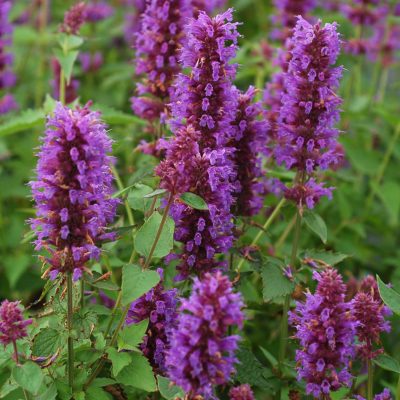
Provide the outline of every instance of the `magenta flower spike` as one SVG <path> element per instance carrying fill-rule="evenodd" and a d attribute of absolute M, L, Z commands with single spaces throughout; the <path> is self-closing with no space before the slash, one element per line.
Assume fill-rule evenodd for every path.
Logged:
<path fill-rule="evenodd" d="M 255 398 L 252 390 L 249 384 L 243 384 L 242 385 L 235 387 L 232 388 L 229 392 L 229 396 L 230 400 L 255 400 Z"/>

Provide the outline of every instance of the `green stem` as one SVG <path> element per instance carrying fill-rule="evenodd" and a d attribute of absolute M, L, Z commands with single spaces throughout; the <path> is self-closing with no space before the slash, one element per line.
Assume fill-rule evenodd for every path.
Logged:
<path fill-rule="evenodd" d="M 67 277 L 67 319 L 68 341 L 68 378 L 69 386 L 73 389 L 74 377 L 74 358 L 73 339 L 72 335 L 73 323 L 73 287 L 72 274 L 68 272 Z"/>
<path fill-rule="evenodd" d="M 388 81 L 389 73 L 389 68 L 387 67 L 383 69 L 383 70 L 380 78 L 378 90 L 376 97 L 376 98 L 377 103 L 380 103 L 384 101 L 385 94 Z"/>
<path fill-rule="evenodd" d="M 250 245 L 251 247 L 256 245 L 262 236 L 265 231 L 267 231 L 270 226 L 275 219 L 286 202 L 286 198 L 282 198 L 266 221 L 263 226 L 263 229 L 259 231 L 257 235 L 255 237 Z M 246 259 L 242 258 L 238 265 L 236 269 L 237 272 L 240 272 L 241 268 L 242 267 L 245 260 Z"/>
<path fill-rule="evenodd" d="M 65 104 L 65 94 L 66 88 L 65 75 L 63 70 L 61 67 L 60 78 L 60 82 L 59 97 L 59 101 L 63 104 Z"/>
<path fill-rule="evenodd" d="M 118 190 L 120 191 L 124 189 L 124 186 L 118 172 L 114 166 L 111 166 L 111 170 L 113 174 L 114 175 Z M 124 203 L 128 220 L 130 225 L 134 225 L 134 219 L 132 211 L 127 200 L 125 200 Z"/>
<path fill-rule="evenodd" d="M 109 323 L 104 334 L 104 337 L 106 340 L 111 330 L 117 311 L 119 308 L 121 303 L 122 297 L 122 291 L 119 291 L 118 296 L 116 302 L 112 311 L 111 318 Z"/>
<path fill-rule="evenodd" d="M 400 375 L 399 377 L 396 390 L 396 400 L 400 400 Z"/>
<path fill-rule="evenodd" d="M 368 375 L 367 392 L 367 400 L 373 400 L 373 368 L 372 361 L 368 359 L 367 364 Z"/>
<path fill-rule="evenodd" d="M 16 364 L 19 365 L 19 359 L 17 345 L 15 340 L 11 343 L 13 344 L 14 356 Z"/>
<path fill-rule="evenodd" d="M 84 281 L 85 280 L 81 279 L 81 300 L 80 298 L 81 306 L 82 311 L 84 307 Z"/>

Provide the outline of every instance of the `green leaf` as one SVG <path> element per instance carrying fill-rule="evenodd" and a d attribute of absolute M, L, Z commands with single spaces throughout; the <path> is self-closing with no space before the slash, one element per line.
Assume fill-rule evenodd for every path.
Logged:
<path fill-rule="evenodd" d="M 42 394 L 35 397 L 38 400 L 55 400 L 57 396 L 57 389 L 54 383 L 50 385 Z"/>
<path fill-rule="evenodd" d="M 349 257 L 348 255 L 340 253 L 336 253 L 328 251 L 312 250 L 306 250 L 300 253 L 299 258 L 304 261 L 306 259 L 311 259 L 319 264 L 324 263 L 328 265 L 333 266 L 339 263 Z"/>
<path fill-rule="evenodd" d="M 262 266 L 262 271 L 261 273 L 263 281 L 263 295 L 264 301 L 269 301 L 278 297 L 283 297 L 292 293 L 294 289 L 294 282 L 291 282 L 284 274 L 282 269 L 284 264 L 278 260 L 269 257 L 265 259 L 265 260 Z"/>
<path fill-rule="evenodd" d="M 346 153 L 355 169 L 363 173 L 370 175 L 375 175 L 380 163 L 379 158 L 377 153 L 370 151 L 366 151 L 366 149 L 362 146 L 357 145 L 354 141 L 348 142 L 344 141 Z"/>
<path fill-rule="evenodd" d="M 15 366 L 12 372 L 12 375 L 16 382 L 23 388 L 31 393 L 36 394 L 39 390 L 44 378 L 41 368 L 38 365 L 31 361 L 27 361 L 26 363 L 21 366 Z"/>
<path fill-rule="evenodd" d="M 111 360 L 112 364 L 112 373 L 114 377 L 118 375 L 120 371 L 131 363 L 131 358 L 128 352 L 119 352 L 114 348 L 110 347 L 107 351 L 108 357 Z"/>
<path fill-rule="evenodd" d="M 386 354 L 382 354 L 373 360 L 375 364 L 384 369 L 390 371 L 400 374 L 400 365 L 399 361 Z"/>
<path fill-rule="evenodd" d="M 260 347 L 260 349 L 264 355 L 271 365 L 272 367 L 276 367 L 278 365 L 278 361 L 269 351 L 262 347 Z"/>
<path fill-rule="evenodd" d="M 101 388 L 100 387 L 96 387 L 90 386 L 86 391 L 86 400 L 113 400 L 113 396 L 110 394 L 106 392 Z"/>
<path fill-rule="evenodd" d="M 86 275 L 85 278 L 85 282 L 86 282 L 90 285 L 99 289 L 114 291 L 119 291 L 119 286 L 109 280 L 100 280 L 98 279 L 102 276 L 100 273 L 93 271 L 93 272 L 92 276 Z"/>
<path fill-rule="evenodd" d="M 114 385 L 116 383 L 115 380 L 108 378 L 97 378 L 92 382 L 91 386 L 98 387 L 102 387 L 110 385 Z"/>
<path fill-rule="evenodd" d="M 131 386 L 149 392 L 153 392 L 157 390 L 156 382 L 154 376 L 153 371 L 148 361 L 142 354 L 138 353 L 131 353 L 131 363 L 126 367 L 117 375 L 116 379 L 119 383 L 127 386 Z"/>
<path fill-rule="evenodd" d="M 8 121 L 0 125 L 0 137 L 1 137 L 21 132 L 26 131 L 35 127 L 40 127 L 44 126 L 45 118 L 45 113 L 41 110 L 26 110 L 18 115 L 8 119 Z"/>
<path fill-rule="evenodd" d="M 58 41 L 61 47 L 66 51 L 73 50 L 78 48 L 82 45 L 84 41 L 82 37 L 74 35 L 72 35 L 64 33 L 60 33 L 59 36 Z"/>
<path fill-rule="evenodd" d="M 312 231 L 318 235 L 324 244 L 326 244 L 327 240 L 327 233 L 328 235 L 327 227 L 324 221 L 317 213 L 309 211 L 305 211 L 303 218 L 306 224 L 310 229 Z"/>
<path fill-rule="evenodd" d="M 391 225 L 395 226 L 398 222 L 399 213 L 400 209 L 400 187 L 398 182 L 392 181 L 387 181 L 382 184 L 379 188 L 374 188 L 377 194 L 381 200 L 387 211 L 389 215 Z"/>
<path fill-rule="evenodd" d="M 144 213 L 150 209 L 153 200 L 146 198 L 146 194 L 150 194 L 154 191 L 151 187 L 140 183 L 136 183 L 130 192 L 127 199 L 128 203 L 132 209 L 140 211 Z M 156 206 L 157 208 L 157 203 Z"/>
<path fill-rule="evenodd" d="M 167 192 L 167 190 L 165 189 L 157 189 L 155 190 L 150 193 L 145 195 L 144 197 L 147 198 L 152 198 L 156 196 L 158 196 Z"/>
<path fill-rule="evenodd" d="M 64 74 L 67 84 L 70 84 L 70 80 L 72 75 L 73 66 L 76 60 L 79 53 L 78 51 L 71 51 L 66 54 L 65 54 L 59 49 L 55 49 L 54 52 L 57 59 L 60 64 Z"/>
<path fill-rule="evenodd" d="M 103 104 L 96 104 L 96 102 L 93 106 L 93 110 L 94 109 L 101 111 L 102 115 L 102 120 L 108 124 L 113 125 L 128 125 L 133 124 L 146 125 L 146 121 L 132 114 L 125 113 Z M 141 134 L 140 129 L 136 132 Z"/>
<path fill-rule="evenodd" d="M 147 329 L 148 325 L 148 318 L 136 324 L 132 324 L 126 327 L 119 332 L 118 342 L 118 346 L 119 350 L 123 349 L 128 350 L 135 350 L 142 341 Z"/>
<path fill-rule="evenodd" d="M 180 197 L 180 200 L 187 205 L 193 208 L 193 209 L 202 210 L 208 210 L 208 206 L 204 199 L 199 196 L 195 194 L 190 192 L 185 192 L 187 193 L 183 193 Z"/>
<path fill-rule="evenodd" d="M 384 283 L 383 282 L 377 274 L 377 279 L 379 291 L 381 297 L 383 301 L 395 314 L 400 315 L 400 294 L 391 288 L 390 288 Z"/>
<path fill-rule="evenodd" d="M 156 237 L 162 220 L 162 216 L 158 212 L 154 212 L 150 217 L 138 231 L 135 237 L 135 248 L 138 253 L 146 258 L 148 257 Z M 169 254 L 174 245 L 174 234 L 175 224 L 171 217 L 167 217 L 152 257 L 161 258 Z"/>
<path fill-rule="evenodd" d="M 160 275 L 156 271 L 146 270 L 142 270 L 139 266 L 131 264 L 127 264 L 123 269 L 122 282 L 122 305 L 125 306 L 129 304 L 137 299 L 147 292 L 152 288 L 158 284 L 160 280 Z"/>
<path fill-rule="evenodd" d="M 167 400 L 173 400 L 177 399 L 184 398 L 185 394 L 182 388 L 173 384 L 168 378 L 163 377 L 157 374 L 158 389 L 163 398 Z"/>
<path fill-rule="evenodd" d="M 32 351 L 32 355 L 36 357 L 48 357 L 55 354 L 60 346 L 64 339 L 62 334 L 58 331 L 51 328 L 47 328 L 42 330 L 34 337 L 33 342 Z"/>

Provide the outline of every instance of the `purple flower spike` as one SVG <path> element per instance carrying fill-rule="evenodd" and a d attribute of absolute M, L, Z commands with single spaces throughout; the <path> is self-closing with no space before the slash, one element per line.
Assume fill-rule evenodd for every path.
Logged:
<path fill-rule="evenodd" d="M 27 335 L 26 327 L 32 323 L 32 319 L 25 320 L 19 307 L 20 303 L 19 301 L 11 302 L 5 299 L 0 306 L 0 342 L 5 346 L 11 343 L 15 343 L 19 339 L 26 337 Z"/>
<path fill-rule="evenodd" d="M 65 14 L 63 23 L 60 28 L 60 31 L 69 34 L 75 35 L 79 34 L 79 31 L 82 25 L 85 23 L 87 14 L 86 13 L 86 5 L 84 2 L 80 2 L 73 5 Z"/>
<path fill-rule="evenodd" d="M 345 301 L 346 287 L 343 283 L 342 278 L 335 269 L 330 268 L 320 273 L 314 272 L 313 276 L 318 282 L 316 294 L 306 293 L 306 303 L 297 303 L 295 311 L 290 313 L 290 321 L 296 330 L 295 338 L 299 341 L 301 349 L 296 352 L 298 379 L 306 381 L 306 393 L 317 398 L 327 397 L 329 393 L 337 390 L 343 386 L 351 387 L 352 377 L 348 369 L 349 363 L 355 355 L 355 346 L 354 342 L 357 324 L 351 314 L 351 305 Z"/>
<path fill-rule="evenodd" d="M 44 275 L 54 280 L 58 273 L 73 273 L 74 279 L 79 279 L 89 259 L 98 259 L 100 254 L 99 246 L 101 242 L 114 239 L 115 235 L 107 231 L 107 227 L 114 219 L 118 200 L 111 198 L 113 177 L 109 168 L 113 160 L 109 155 L 112 143 L 107 134 L 105 125 L 99 120 L 99 113 L 90 111 L 89 104 L 82 108 L 69 109 L 58 102 L 53 116 L 48 117 L 43 143 L 38 154 L 37 180 L 30 183 L 37 211 L 37 218 L 30 220 L 31 225 L 37 236 L 36 249 L 46 248 L 50 256 L 43 261 L 50 266 Z"/>
<path fill-rule="evenodd" d="M 103 1 L 97 1 L 99 2 L 93 1 L 95 2 L 91 2 L 86 5 L 86 21 L 94 23 L 105 19 L 108 18 L 113 15 L 114 9 L 110 5 Z"/>
<path fill-rule="evenodd" d="M 234 162 L 238 166 L 237 179 L 240 187 L 236 196 L 236 210 L 235 214 L 245 216 L 251 216 L 257 214 L 263 205 L 262 196 L 264 192 L 264 185 L 259 180 L 263 175 L 260 154 L 264 151 L 266 144 L 266 136 L 268 125 L 265 121 L 259 120 L 262 110 L 261 103 L 258 102 L 254 103 L 255 89 L 250 87 L 247 92 L 239 95 L 237 114 L 234 124 L 237 128 L 236 137 Z"/>
<path fill-rule="evenodd" d="M 178 269 L 180 273 L 177 279 L 184 279 L 193 272 L 200 275 L 223 265 L 213 257 L 218 253 L 225 253 L 233 244 L 231 207 L 234 201 L 234 193 L 238 187 L 233 159 L 236 132 L 235 122 L 237 106 L 237 90 L 231 86 L 237 68 L 229 62 L 235 55 L 238 35 L 237 24 L 232 22 L 232 9 L 224 13 L 212 19 L 202 11 L 198 18 L 190 20 L 187 27 L 187 41 L 182 49 L 181 60 L 184 68 L 190 69 L 190 75 L 179 74 L 175 87 L 172 106 L 173 120 L 172 124 L 175 135 L 167 146 L 167 156 L 165 162 L 157 171 L 162 178 L 161 185 L 177 195 L 185 191 L 190 191 L 202 197 L 208 205 L 208 211 L 196 210 L 177 201 L 170 209 L 176 224 L 175 238 L 184 244 Z M 163 173 L 164 165 L 169 167 L 170 174 Z"/>
<path fill-rule="evenodd" d="M 249 384 L 243 384 L 242 385 L 235 387 L 232 388 L 229 393 L 230 400 L 255 400 L 254 395 Z"/>
<path fill-rule="evenodd" d="M 390 400 L 394 399 L 392 397 L 389 389 L 385 388 L 383 392 L 379 394 L 375 395 L 374 400 Z M 363 396 L 357 395 L 353 398 L 356 400 L 366 400 Z"/>
<path fill-rule="evenodd" d="M 147 3 L 146 8 L 141 18 L 140 29 L 136 35 L 135 47 L 136 51 L 136 74 L 143 76 L 142 82 L 137 85 L 137 92 L 139 96 L 131 99 L 133 111 L 142 118 L 152 121 L 162 118 L 165 122 L 165 117 L 168 113 L 167 105 L 171 92 L 171 87 L 176 75 L 180 72 L 181 67 L 178 61 L 178 54 L 184 39 L 183 29 L 187 19 L 191 16 L 188 0 L 152 0 Z"/>
<path fill-rule="evenodd" d="M 342 67 L 333 67 L 340 51 L 340 40 L 336 28 L 336 24 L 326 24 L 322 27 L 320 22 L 312 25 L 299 16 L 298 21 L 290 40 L 291 56 L 287 71 L 284 76 L 284 88 L 281 98 L 281 104 L 275 156 L 278 164 L 283 164 L 289 169 L 295 169 L 301 178 L 299 182 L 287 192 L 287 197 L 296 201 L 300 206 L 305 205 L 310 209 L 318 202 L 321 196 L 326 196 L 330 197 L 332 188 L 324 188 L 323 184 L 319 184 L 312 178 L 306 182 L 307 177 L 313 176 L 318 169 L 324 170 L 340 163 L 342 159 L 342 155 L 337 144 L 339 132 L 334 126 L 339 119 L 339 112 L 338 108 L 342 102 L 336 93 L 342 73 Z"/>
<path fill-rule="evenodd" d="M 143 353 L 148 359 L 153 368 L 156 373 L 165 373 L 165 354 L 168 348 L 168 342 L 167 338 L 177 317 L 176 307 L 177 305 L 177 289 L 165 290 L 161 281 L 159 284 L 133 303 L 131 304 L 126 321 L 128 325 L 140 322 L 148 318 L 149 323 L 146 335 L 141 345 L 141 349 Z M 158 269 L 158 273 L 163 277 L 163 273 L 162 269 Z"/>
<path fill-rule="evenodd" d="M 220 272 L 212 274 L 206 273 L 201 281 L 195 277 L 192 294 L 189 299 L 182 299 L 177 324 L 170 334 L 170 350 L 167 355 L 166 360 L 169 378 L 175 383 L 183 388 L 190 398 L 197 396 L 203 396 L 206 400 L 215 398 L 213 392 L 213 386 L 227 383 L 235 370 L 234 366 L 237 361 L 234 354 L 238 346 L 239 336 L 229 334 L 230 328 L 235 326 L 242 327 L 244 316 L 242 310 L 243 304 L 241 295 L 233 292 L 231 281 Z"/>

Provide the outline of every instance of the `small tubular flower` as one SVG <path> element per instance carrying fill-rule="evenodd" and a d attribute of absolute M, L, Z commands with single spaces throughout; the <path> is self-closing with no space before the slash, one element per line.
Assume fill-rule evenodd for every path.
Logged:
<path fill-rule="evenodd" d="M 201 281 L 195 277 L 192 294 L 188 299 L 182 299 L 177 322 L 171 333 L 170 340 L 170 350 L 167 354 L 166 361 L 169 379 L 181 386 L 191 399 L 199 394 L 206 399 L 214 398 L 213 391 L 213 386 L 226 383 L 235 370 L 236 359 L 234 354 L 238 345 L 239 336 L 229 334 L 229 329 L 236 326 L 242 327 L 244 316 L 242 310 L 243 304 L 241 295 L 233 292 L 232 285 L 228 278 L 219 271 L 213 274 L 207 272 Z"/>
<path fill-rule="evenodd" d="M 254 395 L 250 386 L 250 385 L 246 384 L 242 384 L 242 385 L 235 387 L 232 388 L 229 392 L 229 396 L 230 400 L 255 400 Z"/>
<path fill-rule="evenodd" d="M 89 110 L 89 104 L 82 108 L 69 109 L 58 102 L 54 114 L 48 117 L 42 145 L 38 154 L 37 180 L 30 183 L 36 207 L 37 218 L 32 219 L 30 223 L 37 236 L 36 245 L 37 250 L 44 248 L 51 255 L 43 261 L 50 266 L 43 275 L 55 279 L 59 273 L 72 273 L 75 280 L 79 279 L 86 267 L 87 262 L 91 259 L 98 259 L 100 255 L 99 243 L 113 239 L 115 235 L 107 231 L 107 227 L 114 219 L 118 200 L 111 197 L 113 177 L 110 168 L 113 159 L 108 154 L 111 150 L 112 141 L 108 137 L 105 126 L 99 118 L 99 113 Z"/>
<path fill-rule="evenodd" d="M 318 282 L 315 294 L 306 293 L 306 303 L 297 303 L 295 311 L 290 313 L 290 322 L 296 328 L 295 338 L 299 341 L 301 348 L 296 353 L 298 379 L 306 381 L 306 393 L 317 398 L 328 396 L 331 391 L 335 391 L 344 386 L 350 387 L 352 378 L 348 369 L 349 363 L 355 355 L 355 343 L 356 323 L 351 313 L 351 304 L 345 301 L 346 287 L 343 283 L 342 278 L 335 269 L 329 268 L 320 273 L 315 271 L 313 277 Z"/>

